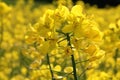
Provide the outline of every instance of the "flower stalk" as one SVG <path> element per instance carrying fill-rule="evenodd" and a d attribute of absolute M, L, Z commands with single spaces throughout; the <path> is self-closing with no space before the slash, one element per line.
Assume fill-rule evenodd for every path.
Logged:
<path fill-rule="evenodd" d="M 72 63 L 73 71 L 74 80 L 77 80 L 77 74 L 76 69 L 76 65 L 73 53 L 71 56 Z M 70 40 L 69 32 L 68 34 L 67 32 L 66 37 L 67 35 L 68 46 L 70 46 L 72 48 Z"/>
<path fill-rule="evenodd" d="M 47 62 L 49 66 L 49 68 L 52 78 L 52 80 L 55 80 L 54 76 L 50 63 L 49 55 L 47 53 Z"/>
<path fill-rule="evenodd" d="M 77 80 L 77 74 L 76 69 L 76 65 L 74 57 L 74 55 L 71 55 L 72 64 L 73 68 L 73 71 L 74 79 Z"/>

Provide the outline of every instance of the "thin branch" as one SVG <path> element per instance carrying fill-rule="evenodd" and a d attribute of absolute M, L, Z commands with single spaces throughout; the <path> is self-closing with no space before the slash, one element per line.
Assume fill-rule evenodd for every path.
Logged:
<path fill-rule="evenodd" d="M 75 62 L 74 55 L 71 55 L 72 62 L 73 70 L 74 79 L 77 80 L 77 76 L 76 69 L 76 63 Z"/>
<path fill-rule="evenodd" d="M 54 76 L 50 63 L 49 55 L 47 53 L 47 60 L 49 67 L 50 73 L 51 71 L 52 80 L 55 80 Z"/>

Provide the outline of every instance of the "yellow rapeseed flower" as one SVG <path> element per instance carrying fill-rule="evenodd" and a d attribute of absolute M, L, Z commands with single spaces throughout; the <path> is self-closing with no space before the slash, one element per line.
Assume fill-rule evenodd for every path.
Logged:
<path fill-rule="evenodd" d="M 84 17 L 83 11 L 83 7 L 80 5 L 76 5 L 72 7 L 71 12 L 74 16 L 83 17 Z"/>
<path fill-rule="evenodd" d="M 56 21 L 65 20 L 67 17 L 69 13 L 69 9 L 66 7 L 61 5 L 55 10 L 54 15 L 54 17 Z"/>
<path fill-rule="evenodd" d="M 65 73 L 69 73 L 73 72 L 73 69 L 70 65 L 70 67 L 65 67 L 64 71 Z"/>
<path fill-rule="evenodd" d="M 60 72 L 61 70 L 61 66 L 60 65 L 56 65 L 53 69 L 55 71 L 56 71 Z"/>

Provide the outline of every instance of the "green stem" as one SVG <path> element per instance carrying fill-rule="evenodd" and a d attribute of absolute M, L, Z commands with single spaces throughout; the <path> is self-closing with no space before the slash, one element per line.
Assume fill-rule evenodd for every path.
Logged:
<path fill-rule="evenodd" d="M 66 36 L 67 36 L 68 46 L 72 47 L 71 46 L 71 45 L 69 33 L 67 33 Z"/>
<path fill-rule="evenodd" d="M 49 66 L 50 72 L 51 72 L 52 80 L 55 80 L 52 69 L 50 63 L 49 55 L 47 53 L 47 62 Z"/>
<path fill-rule="evenodd" d="M 73 71 L 74 80 L 77 80 L 77 74 L 76 69 L 76 65 L 73 53 L 71 56 L 72 63 Z M 70 38 L 69 33 L 66 34 L 66 35 L 68 43 L 68 47 L 69 45 L 72 49 Z"/>
<path fill-rule="evenodd" d="M 75 62 L 74 55 L 71 55 L 72 63 L 73 68 L 74 80 L 77 80 L 77 76 L 76 69 L 76 63 Z"/>

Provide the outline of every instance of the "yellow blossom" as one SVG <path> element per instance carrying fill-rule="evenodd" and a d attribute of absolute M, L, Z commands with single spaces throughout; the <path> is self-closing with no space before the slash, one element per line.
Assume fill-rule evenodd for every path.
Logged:
<path fill-rule="evenodd" d="M 84 17 L 83 11 L 83 7 L 80 5 L 74 5 L 76 6 L 72 7 L 71 12 L 74 16 L 83 17 Z"/>
<path fill-rule="evenodd" d="M 61 66 L 60 65 L 56 65 L 53 70 L 56 71 L 60 72 L 61 70 Z"/>
<path fill-rule="evenodd" d="M 96 45 L 90 45 L 83 51 L 85 52 L 92 56 L 96 51 L 97 49 Z"/>
<path fill-rule="evenodd" d="M 66 19 L 69 13 L 69 11 L 67 7 L 61 5 L 58 7 L 59 8 L 55 10 L 54 17 L 56 21 L 57 19 L 57 21 Z"/>
<path fill-rule="evenodd" d="M 73 68 L 71 67 L 65 67 L 64 72 L 67 73 L 71 73 L 73 70 Z"/>

